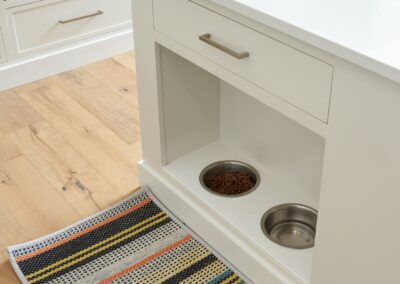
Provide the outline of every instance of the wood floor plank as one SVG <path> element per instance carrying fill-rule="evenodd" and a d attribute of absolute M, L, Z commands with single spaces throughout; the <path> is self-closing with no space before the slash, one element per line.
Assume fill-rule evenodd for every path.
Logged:
<path fill-rule="evenodd" d="M 140 154 L 140 158 L 142 158 L 142 146 L 141 141 L 140 141 L 133 143 L 131 146 L 136 152 Z"/>
<path fill-rule="evenodd" d="M 59 192 L 76 211 L 82 216 L 88 216 L 97 212 L 101 209 L 104 209 L 125 196 L 123 192 L 112 186 L 96 172 L 89 162 L 84 159 L 80 153 L 76 150 L 52 127 L 48 123 L 43 121 L 27 127 L 18 130 L 11 135 L 14 142 L 31 162 L 42 174 Z"/>
<path fill-rule="evenodd" d="M 61 90 L 55 86 L 48 86 L 34 92 L 26 93 L 21 95 L 36 111 L 41 113 L 42 117 L 54 128 L 72 145 L 78 150 L 83 157 L 90 162 L 97 171 L 113 185 L 124 192 L 130 192 L 138 186 L 137 169 L 137 158 L 138 154 L 131 148 L 113 132 L 102 124 L 102 122 L 96 118 L 79 104 Z"/>
<path fill-rule="evenodd" d="M 25 157 L 21 156 L 0 165 L 0 195 L 2 198 L 2 204 L 11 212 L 16 223 L 23 228 L 30 238 L 36 238 L 62 228 L 79 220 L 80 216 L 58 193 L 31 164 Z"/>
<path fill-rule="evenodd" d="M 136 62 L 134 52 L 127 52 L 113 57 L 114 61 L 115 60 L 130 70 L 136 74 Z"/>
<path fill-rule="evenodd" d="M 66 93 L 83 106 L 126 142 L 130 144 L 140 140 L 140 136 L 139 115 L 137 110 L 137 106 L 132 106 L 131 99 L 135 94 L 129 93 L 122 94 L 112 90 L 102 82 L 92 76 L 82 68 L 66 72 L 54 77 L 53 80 L 54 84 L 61 88 Z"/>
<path fill-rule="evenodd" d="M 22 155 L 22 153 L 14 143 L 10 137 L 8 135 L 0 133 L 0 164 L 9 160 L 17 157 L 21 155 Z"/>
<path fill-rule="evenodd" d="M 82 67 L 86 71 L 105 85 L 115 92 L 125 96 L 132 106 L 138 107 L 137 89 L 136 82 L 136 75 L 130 70 L 112 58 L 111 58 L 92 64 Z"/>
<path fill-rule="evenodd" d="M 24 101 L 17 95 L 15 91 L 11 90 L 0 93 L 0 129 L 3 133 L 7 133 L 12 131 L 26 126 L 32 123 L 42 120 L 40 116 Z"/>
<path fill-rule="evenodd" d="M 4 252 L 0 253 L 0 283 L 3 284 L 20 284 L 20 282 L 17 277 L 13 270 L 9 261 L 8 262 L 8 258 L 7 253 Z"/>
<path fill-rule="evenodd" d="M 24 242 L 29 240 L 30 238 L 20 225 L 16 220 L 13 213 L 10 209 L 5 206 L 4 201 L 4 197 L 0 201 L 0 226 L 1 230 L 0 237 L 0 253 L 5 252 L 8 246 L 13 245 Z"/>

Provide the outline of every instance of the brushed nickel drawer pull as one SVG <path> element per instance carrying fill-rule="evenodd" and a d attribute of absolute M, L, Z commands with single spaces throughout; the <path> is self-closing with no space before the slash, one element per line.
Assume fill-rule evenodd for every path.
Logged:
<path fill-rule="evenodd" d="M 104 12 L 102 11 L 96 11 L 98 12 L 87 15 L 71 19 L 65 20 L 60 20 L 59 23 L 61 24 L 65 24 L 84 19 L 97 16 L 104 14 Z"/>
<path fill-rule="evenodd" d="M 226 53 L 238 59 L 242 59 L 246 58 L 250 56 L 249 52 L 243 52 L 239 53 L 215 41 L 211 38 L 211 34 L 207 33 L 206 34 L 199 36 L 199 39 L 204 42 Z"/>

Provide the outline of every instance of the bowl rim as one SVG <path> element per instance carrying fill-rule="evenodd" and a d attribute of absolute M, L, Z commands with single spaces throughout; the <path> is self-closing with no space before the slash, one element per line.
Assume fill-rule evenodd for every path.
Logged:
<path fill-rule="evenodd" d="M 315 242 L 309 245 L 301 246 L 293 246 L 287 245 L 277 242 L 273 239 L 272 239 L 270 234 L 267 230 L 265 224 L 267 218 L 270 214 L 283 208 L 285 208 L 293 206 L 297 206 L 307 210 L 312 213 L 316 215 L 317 218 L 318 216 L 318 210 L 310 206 L 304 204 L 292 202 L 293 203 L 285 203 L 277 205 L 272 207 L 264 213 L 261 219 L 260 223 L 261 229 L 263 233 L 269 240 L 278 245 L 283 247 L 300 250 L 301 249 L 306 249 L 313 248 L 315 244 Z M 306 225 L 306 224 L 298 222 L 298 223 L 309 227 L 311 226 Z M 314 231 L 316 230 L 316 225 L 318 224 L 315 224 Z"/>
<path fill-rule="evenodd" d="M 259 171 L 253 166 L 245 162 L 240 161 L 236 160 L 221 160 L 212 163 L 203 168 L 199 176 L 199 180 L 202 187 L 207 191 L 215 195 L 222 197 L 230 198 L 241 197 L 249 194 L 255 191 L 258 187 L 261 181 L 261 177 Z M 204 182 L 204 177 L 207 172 L 208 171 L 213 168 L 222 164 L 227 164 L 229 163 L 233 164 L 232 163 L 240 165 L 245 167 L 251 171 L 256 177 L 256 182 L 254 186 L 252 188 L 245 192 L 239 194 L 231 195 L 227 195 L 212 191 Z"/>

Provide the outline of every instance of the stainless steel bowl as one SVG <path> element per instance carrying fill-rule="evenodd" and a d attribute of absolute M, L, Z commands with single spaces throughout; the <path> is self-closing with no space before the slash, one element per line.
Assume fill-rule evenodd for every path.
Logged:
<path fill-rule="evenodd" d="M 255 168 L 250 165 L 243 162 L 231 160 L 227 160 L 223 161 L 219 161 L 211 164 L 204 168 L 201 173 L 199 178 L 201 184 L 203 188 L 212 193 L 220 196 L 229 197 L 236 197 L 246 195 L 254 191 L 258 186 L 260 182 L 260 176 L 258 172 Z M 227 195 L 216 192 L 211 189 L 207 186 L 209 180 L 219 174 L 233 171 L 238 172 L 242 172 L 250 175 L 255 184 L 252 188 L 242 193 L 234 195 Z"/>
<path fill-rule="evenodd" d="M 261 228 L 265 235 L 272 241 L 282 246 L 297 249 L 303 249 L 310 248 L 314 246 L 317 219 L 318 212 L 314 209 L 305 205 L 293 203 L 289 203 L 276 206 L 267 211 L 263 216 L 261 222 Z"/>

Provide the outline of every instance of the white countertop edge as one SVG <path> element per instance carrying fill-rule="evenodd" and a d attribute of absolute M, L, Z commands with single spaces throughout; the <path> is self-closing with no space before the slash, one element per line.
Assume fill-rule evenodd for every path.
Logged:
<path fill-rule="evenodd" d="M 213 2 L 252 19 L 275 29 L 292 37 L 307 43 L 323 50 L 366 69 L 398 83 L 400 83 L 400 69 L 396 68 L 360 52 L 341 45 L 323 37 L 298 27 L 272 16 L 232 0 L 210 0 Z"/>

